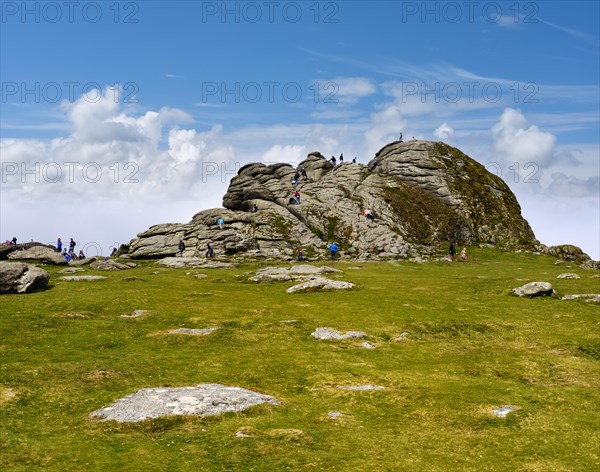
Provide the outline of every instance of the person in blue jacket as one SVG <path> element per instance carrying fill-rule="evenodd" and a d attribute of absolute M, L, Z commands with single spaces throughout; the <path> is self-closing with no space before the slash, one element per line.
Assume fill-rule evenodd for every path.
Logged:
<path fill-rule="evenodd" d="M 331 254 L 331 260 L 336 260 L 337 253 L 339 249 L 339 248 L 335 242 L 334 242 L 329 245 L 329 249 Z"/>

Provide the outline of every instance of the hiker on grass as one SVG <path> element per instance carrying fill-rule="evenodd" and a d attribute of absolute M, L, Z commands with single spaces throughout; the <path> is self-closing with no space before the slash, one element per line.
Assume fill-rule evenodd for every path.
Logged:
<path fill-rule="evenodd" d="M 454 262 L 456 258 L 456 250 L 455 243 L 451 241 L 449 249 L 449 254 L 451 258 L 452 261 Z"/>
<path fill-rule="evenodd" d="M 331 260 L 335 261 L 337 256 L 337 251 L 338 253 L 339 248 L 335 242 L 334 242 L 329 245 L 329 249 L 331 254 Z"/>
<path fill-rule="evenodd" d="M 180 257 L 183 257 L 183 253 L 186 247 L 184 242 L 182 241 L 184 240 L 180 240 L 179 245 L 178 243 L 178 248 L 180 255 Z"/>
<path fill-rule="evenodd" d="M 298 248 L 297 253 L 297 260 L 300 262 L 305 261 L 306 259 L 304 256 L 303 248 Z"/>
<path fill-rule="evenodd" d="M 466 247 L 463 247 L 462 252 L 461 250 L 460 256 L 462 261 L 466 261 L 467 259 Z"/>

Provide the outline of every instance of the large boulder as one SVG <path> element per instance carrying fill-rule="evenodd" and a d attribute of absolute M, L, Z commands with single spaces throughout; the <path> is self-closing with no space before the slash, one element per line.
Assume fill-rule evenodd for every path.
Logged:
<path fill-rule="evenodd" d="M 55 250 L 55 249 L 48 246 L 40 245 L 35 245 L 28 248 L 24 248 L 21 250 L 15 250 L 6 256 L 11 260 L 31 260 L 40 261 L 52 264 L 62 265 L 66 265 L 67 261 L 63 255 Z"/>
<path fill-rule="evenodd" d="M 160 258 L 176 255 L 178 242 L 182 239 L 186 246 L 185 257 L 204 257 L 208 243 L 213 247 L 217 256 L 266 257 L 289 260 L 295 259 L 297 249 L 302 247 L 306 257 L 312 260 L 327 256 L 327 243 L 338 242 L 341 257 L 379 258 L 409 258 L 429 253 L 442 241 L 452 240 L 492 244 L 503 247 L 528 247 L 538 243 L 527 221 L 521 216 L 520 207 L 514 195 L 502 180 L 459 150 L 440 142 L 415 141 L 389 143 L 378 152 L 368 165 L 344 163 L 335 167 L 318 152 L 312 153 L 296 167 L 286 164 L 269 165 L 254 163 L 243 166 L 231 181 L 223 200 L 224 209 L 209 209 L 197 213 L 189 223 L 156 225 L 134 238 L 125 250 L 131 258 Z M 373 211 L 374 219 L 367 218 L 361 213 L 367 208 Z M 294 204 L 293 197 L 296 190 L 300 193 L 300 204 Z M 220 217 L 226 222 L 221 229 L 215 224 Z M 292 180 L 296 173 L 300 174 L 299 182 L 293 186 Z M 250 212 L 255 204 L 259 212 Z M 301 169 L 306 170 L 306 178 L 302 177 Z"/>
<path fill-rule="evenodd" d="M 2 262 L 0 265 L 0 294 L 15 293 L 26 293 L 45 288 L 49 281 L 50 276 L 48 272 L 33 265 L 17 262 Z"/>

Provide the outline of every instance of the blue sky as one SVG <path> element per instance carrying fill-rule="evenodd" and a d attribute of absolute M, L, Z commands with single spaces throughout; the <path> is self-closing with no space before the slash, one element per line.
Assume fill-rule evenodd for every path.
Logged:
<path fill-rule="evenodd" d="M 545 244 L 574 243 L 599 259 L 600 84 L 600 14 L 598 2 L 313 2 L 78 2 L 2 2 L 1 6 L 0 55 L 1 100 L 0 131 L 2 169 L 1 238 L 46 241 L 74 237 L 93 251 L 109 252 L 113 244 L 123 243 L 157 222 L 188 222 L 196 211 L 219 206 L 229 180 L 240 166 L 252 161 L 297 163 L 311 151 L 356 157 L 364 164 L 400 131 L 407 137 L 444 141 L 459 148 L 504 178 L 516 194 L 539 240 Z"/>

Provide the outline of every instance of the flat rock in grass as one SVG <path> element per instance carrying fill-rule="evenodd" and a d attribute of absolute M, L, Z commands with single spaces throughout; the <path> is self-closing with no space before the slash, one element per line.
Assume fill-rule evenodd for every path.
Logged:
<path fill-rule="evenodd" d="M 573 295 L 569 295 L 562 297 L 562 300 L 569 300 L 584 299 L 588 302 L 593 303 L 600 303 L 600 294 L 571 294 Z"/>
<path fill-rule="evenodd" d="M 96 260 L 90 264 L 90 267 L 95 270 L 113 271 L 122 270 L 127 270 L 136 267 L 136 264 L 131 262 L 122 263 L 114 260 L 109 259 L 107 260 Z"/>
<path fill-rule="evenodd" d="M 206 335 L 210 334 L 218 329 L 219 328 L 190 329 L 192 328 L 179 328 L 177 329 L 171 330 L 170 329 L 169 334 L 175 334 L 198 335 Z"/>
<path fill-rule="evenodd" d="M 121 317 L 126 318 L 136 318 L 140 317 L 146 313 L 147 313 L 148 310 L 134 310 L 131 314 L 127 314 L 121 315 Z"/>
<path fill-rule="evenodd" d="M 279 401 L 274 397 L 258 393 L 239 387 L 231 387 L 220 384 L 202 384 L 192 387 L 166 388 L 145 388 L 118 400 L 110 406 L 91 412 L 90 417 L 104 421 L 113 420 L 119 422 L 136 422 L 156 418 L 174 415 L 183 415 L 201 417 L 213 416 L 229 412 L 239 412 L 256 405 L 263 404 L 279 405 Z"/>
<path fill-rule="evenodd" d="M 504 406 L 497 409 L 493 409 L 492 412 L 495 416 L 502 418 L 504 418 L 510 413 L 516 410 L 517 409 L 513 406 Z"/>
<path fill-rule="evenodd" d="M 328 273 L 340 273 L 343 271 L 326 266 L 319 267 L 307 264 L 297 265 L 290 268 L 274 267 L 266 267 L 256 271 L 256 275 L 250 278 L 249 281 L 254 282 L 272 282 L 285 281 L 310 278 L 310 276 L 317 276 Z"/>
<path fill-rule="evenodd" d="M 84 272 L 85 270 L 85 269 L 73 267 L 69 267 L 56 272 L 59 274 L 66 274 L 71 273 Z"/>
<path fill-rule="evenodd" d="M 361 391 L 378 390 L 382 390 L 386 387 L 369 384 L 365 384 L 367 385 L 347 386 L 342 386 L 338 385 L 337 387 L 338 389 L 354 391 Z"/>
<path fill-rule="evenodd" d="M 315 338 L 321 340 L 327 340 L 334 339 L 338 340 L 345 339 L 357 339 L 362 338 L 367 336 L 365 332 L 359 331 L 349 331 L 342 335 L 340 332 L 332 328 L 320 327 L 315 330 L 311 335 Z"/>
<path fill-rule="evenodd" d="M 329 412 L 328 413 L 328 417 L 332 419 L 336 419 L 343 416 L 344 415 L 340 412 L 335 411 L 331 411 Z"/>
<path fill-rule="evenodd" d="M 104 276 L 86 275 L 83 275 L 81 276 L 65 276 L 59 277 L 59 280 L 68 281 L 93 281 L 100 280 L 108 278 Z"/>
<path fill-rule="evenodd" d="M 225 262 L 215 261 L 210 261 L 205 263 L 202 267 L 203 269 L 210 268 L 225 268 L 234 267 L 234 264 Z"/>
<path fill-rule="evenodd" d="M 326 266 L 319 266 L 321 267 L 305 264 L 307 265 L 298 265 L 292 266 L 289 270 L 289 274 L 308 275 L 319 275 L 327 273 L 342 273 L 342 271 L 338 269 L 333 268 Z"/>
<path fill-rule="evenodd" d="M 578 274 L 572 273 L 562 273 L 557 276 L 557 279 L 580 279 L 580 277 Z"/>
<path fill-rule="evenodd" d="M 31 264 L 16 262 L 2 262 L 0 265 L 0 294 L 17 293 L 26 293 L 45 288 L 49 282 L 50 276 L 48 272 Z"/>
<path fill-rule="evenodd" d="M 550 283 L 546 282 L 531 282 L 519 287 L 512 289 L 512 293 L 517 296 L 522 297 L 551 296 L 554 292 L 553 288 Z"/>
<path fill-rule="evenodd" d="M 362 347 L 366 349 L 375 349 L 375 345 L 372 344 L 368 342 L 365 342 L 361 344 L 361 348 Z"/>
<path fill-rule="evenodd" d="M 158 261 L 157 263 L 165 266 L 171 268 L 196 267 L 204 265 L 206 263 L 206 259 L 190 257 L 167 257 Z"/>
<path fill-rule="evenodd" d="M 336 281 L 321 277 L 317 277 L 313 279 L 293 286 L 287 289 L 285 293 L 298 293 L 322 291 L 344 290 L 351 289 L 355 286 L 353 283 L 342 281 Z"/>

